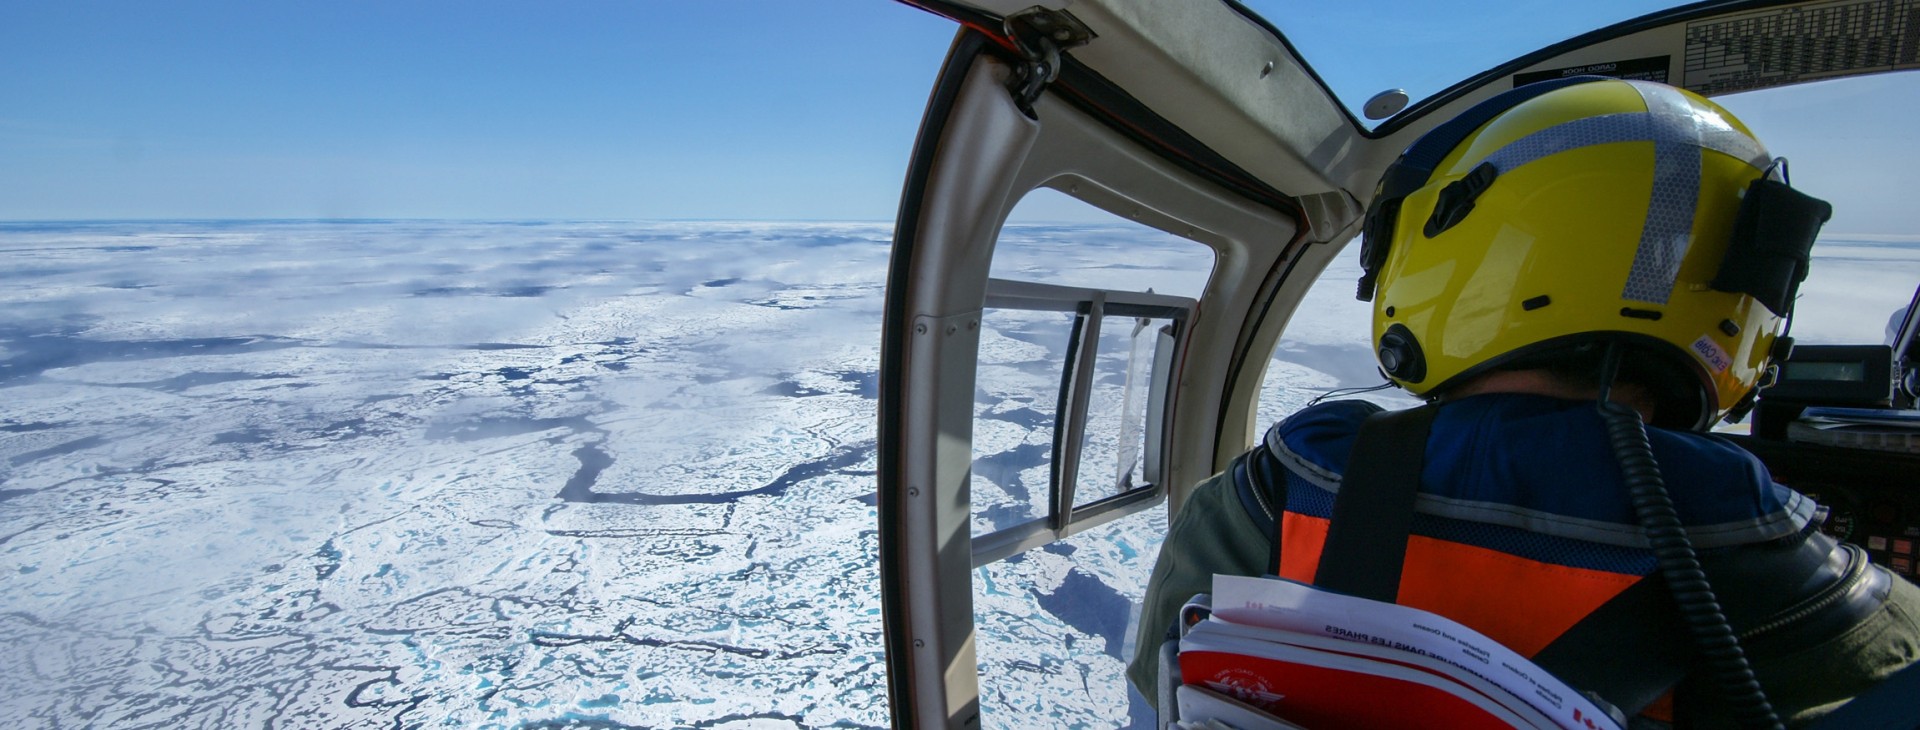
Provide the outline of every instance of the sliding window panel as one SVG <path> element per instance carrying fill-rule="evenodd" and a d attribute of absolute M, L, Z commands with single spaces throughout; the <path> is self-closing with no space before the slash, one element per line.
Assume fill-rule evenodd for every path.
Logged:
<path fill-rule="evenodd" d="M 971 480 L 972 534 L 977 537 L 1029 523 L 1044 522 L 1049 515 L 1050 474 L 1061 382 L 1076 317 L 1073 312 L 988 308 L 983 315 L 975 393 L 974 450 Z"/>
<path fill-rule="evenodd" d="M 1162 412 L 1153 406 L 1156 355 L 1164 333 L 1170 333 L 1177 323 L 1171 318 L 1140 317 L 1104 315 L 1090 384 L 1086 425 L 1076 474 L 1073 506 L 1079 508 L 1132 491 L 1152 488 L 1155 479 L 1148 473 L 1150 416 Z"/>

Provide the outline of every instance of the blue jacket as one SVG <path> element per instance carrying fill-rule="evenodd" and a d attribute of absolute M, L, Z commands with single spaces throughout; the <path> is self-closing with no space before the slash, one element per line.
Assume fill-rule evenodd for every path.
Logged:
<path fill-rule="evenodd" d="M 1593 404 L 1515 393 L 1462 398 L 1441 408 L 1431 428 L 1399 602 L 1437 611 L 1501 640 L 1580 687 L 1581 672 L 1627 672 L 1662 661 L 1681 668 L 1691 661 L 1691 647 L 1656 571 Z M 1650 429 L 1649 436 L 1673 500 L 1726 611 L 1783 717 L 1811 719 L 1920 656 L 1920 592 L 1815 530 L 1819 507 L 1812 500 L 1772 481 L 1763 465 L 1743 450 L 1712 436 Z M 1310 581 L 1348 456 L 1361 423 L 1380 408 L 1357 400 L 1312 406 L 1273 426 L 1260 445 L 1198 488 L 1173 523 L 1152 577 L 1140 631 L 1142 655 L 1157 645 L 1176 606 L 1217 574 L 1274 574 Z M 1661 656 L 1621 656 L 1604 642 L 1555 640 L 1597 634 L 1570 631 L 1583 620 Z M 1665 690 L 1669 682 L 1608 699 L 1635 711 Z M 1716 716 L 1717 692 L 1682 693 L 1696 717 Z M 1137 683 L 1151 681 L 1150 662 L 1136 661 L 1130 672 Z M 1611 617 L 1632 601 L 1660 608 L 1628 610 L 1629 621 Z M 1874 628 L 1874 647 L 1861 647 L 1867 628 Z"/>
<path fill-rule="evenodd" d="M 1419 513 L 1514 528 L 1601 545 L 1639 548 L 1646 546 L 1594 404 L 1524 394 L 1488 394 L 1446 404 L 1435 417 L 1422 476 Z M 1648 435 L 1678 511 L 1696 548 L 1707 549 L 1779 539 L 1805 530 L 1818 508 L 1810 499 L 1771 481 L 1765 467 L 1752 455 L 1720 439 L 1693 433 L 1650 429 Z M 1274 425 L 1263 441 L 1269 452 L 1310 491 L 1288 490 L 1289 505 L 1326 518 L 1318 503 L 1330 503 L 1361 423 L 1381 408 L 1365 401 L 1336 401 L 1308 408 Z"/>

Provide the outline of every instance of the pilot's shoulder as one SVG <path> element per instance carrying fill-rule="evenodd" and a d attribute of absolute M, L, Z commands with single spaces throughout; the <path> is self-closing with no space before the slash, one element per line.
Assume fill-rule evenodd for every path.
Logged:
<path fill-rule="evenodd" d="M 1379 405 L 1363 400 L 1340 400 L 1311 405 L 1274 424 L 1265 435 L 1264 443 L 1275 456 L 1298 463 L 1302 462 L 1337 474 L 1343 471 L 1356 435 L 1367 418 L 1384 410 Z"/>

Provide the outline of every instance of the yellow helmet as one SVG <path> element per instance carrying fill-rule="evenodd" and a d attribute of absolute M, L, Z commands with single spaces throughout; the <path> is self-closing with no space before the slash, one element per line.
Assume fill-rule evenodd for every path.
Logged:
<path fill-rule="evenodd" d="M 1419 396 L 1434 396 L 1482 372 L 1526 364 L 1595 343 L 1620 342 L 1675 383 L 1658 407 L 1658 424 L 1701 429 L 1749 400 L 1768 364 L 1807 262 L 1809 248 L 1831 207 L 1786 186 L 1783 167 L 1731 113 L 1699 95 L 1662 84 L 1582 76 L 1519 87 L 1487 101 L 1421 137 L 1390 167 L 1377 189 L 1365 222 L 1359 299 L 1374 301 L 1372 336 L 1382 370 L 1393 382 Z"/>

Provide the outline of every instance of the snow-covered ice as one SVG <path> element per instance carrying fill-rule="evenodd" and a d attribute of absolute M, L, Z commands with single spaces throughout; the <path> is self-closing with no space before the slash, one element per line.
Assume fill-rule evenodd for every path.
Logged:
<path fill-rule="evenodd" d="M 0 224 L 0 713 L 27 727 L 875 727 L 887 725 L 873 503 L 875 374 L 890 225 L 875 223 L 466 223 L 363 222 Z M 1165 512 L 1155 509 L 975 572 L 984 712 L 988 725 L 1121 725 L 1140 717 L 1121 676 L 1133 604 L 1142 592 Z M 1052 420 L 1070 316 L 988 312 L 976 406 L 975 534 L 1043 515 Z M 1116 226 L 1008 226 L 995 276 L 1195 296 L 1213 261 L 1165 235 Z M 1336 260 L 1269 366 L 1260 418 L 1274 419 L 1328 388 L 1372 385 L 1363 305 L 1351 300 L 1351 256 Z M 1871 339 L 1920 277 L 1913 243 L 1824 241 L 1809 292 L 1796 334 L 1804 341 Z M 1116 477 L 1118 404 L 1096 404 L 1082 485 Z M 1128 320 L 1111 319 L 1100 365 L 1103 392 L 1120 393 Z"/>

